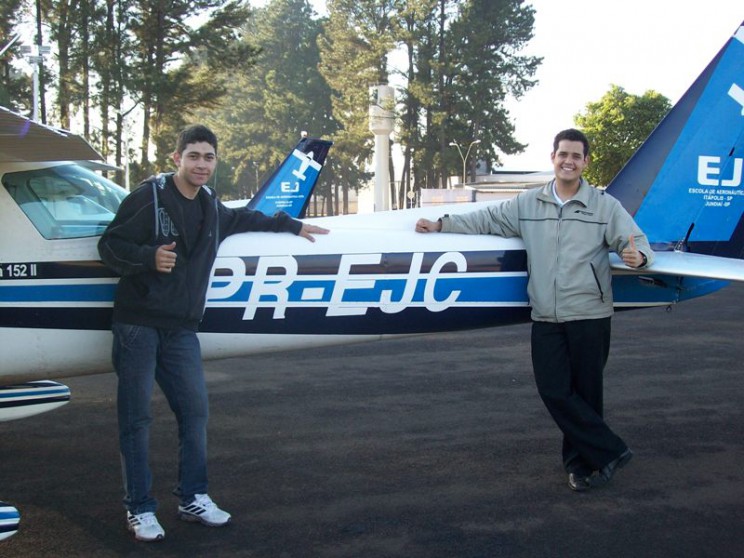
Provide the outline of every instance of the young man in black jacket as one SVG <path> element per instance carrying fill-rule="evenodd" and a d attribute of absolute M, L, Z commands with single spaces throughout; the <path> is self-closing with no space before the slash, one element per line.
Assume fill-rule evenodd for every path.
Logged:
<path fill-rule="evenodd" d="M 229 235 L 249 231 L 291 232 L 314 242 L 313 234 L 326 234 L 328 230 L 295 220 L 285 214 L 269 217 L 257 211 L 226 208 L 206 185 L 217 165 L 217 138 L 208 128 L 196 124 L 181 131 L 173 158 L 177 171 L 149 178 L 126 198 L 98 244 L 99 252 L 105 264 L 121 275 L 115 298 L 112 329 L 114 336 L 112 356 L 118 379 L 117 400 L 120 444 L 128 527 L 138 540 L 153 541 L 164 539 L 164 532 L 155 515 L 158 503 L 151 495 L 152 482 L 148 456 L 149 446 L 150 404 L 155 381 L 159 385 L 177 419 L 179 439 L 178 514 L 182 519 L 220 527 L 230 521 L 230 514 L 220 509 L 207 495 L 206 433 L 208 404 L 197 331 L 204 309 L 211 270 L 220 242 Z"/>

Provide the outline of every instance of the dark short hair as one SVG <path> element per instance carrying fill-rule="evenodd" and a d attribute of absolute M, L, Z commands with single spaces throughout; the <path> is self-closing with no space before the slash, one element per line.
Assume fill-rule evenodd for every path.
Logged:
<path fill-rule="evenodd" d="M 218 144 L 216 135 L 207 127 L 203 125 L 197 124 L 195 125 L 188 126 L 179 133 L 177 143 L 176 152 L 180 154 L 185 150 L 188 144 L 201 142 L 205 142 L 211 145 L 214 149 L 216 154 Z"/>
<path fill-rule="evenodd" d="M 560 132 L 555 136 L 553 144 L 553 153 L 557 152 L 560 141 L 564 140 L 573 141 L 578 141 L 582 143 L 584 148 L 584 157 L 589 156 L 590 148 L 588 139 L 584 133 L 576 129 L 567 129 Z"/>

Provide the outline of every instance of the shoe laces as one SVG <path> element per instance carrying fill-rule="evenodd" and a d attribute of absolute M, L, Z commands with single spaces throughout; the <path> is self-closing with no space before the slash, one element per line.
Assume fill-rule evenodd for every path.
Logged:
<path fill-rule="evenodd" d="M 148 526 L 157 524 L 157 520 L 155 514 L 151 512 L 143 512 L 145 513 L 130 516 L 130 521 L 137 524 L 144 526 Z"/>
<path fill-rule="evenodd" d="M 207 494 L 195 494 L 195 498 L 194 502 L 209 511 L 210 511 L 218 507 Z"/>

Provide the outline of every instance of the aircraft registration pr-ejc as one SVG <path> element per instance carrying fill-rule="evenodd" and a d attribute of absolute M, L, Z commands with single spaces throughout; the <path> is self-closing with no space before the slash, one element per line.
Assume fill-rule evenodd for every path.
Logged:
<path fill-rule="evenodd" d="M 287 234 L 251 233 L 235 235 L 222 242 L 215 262 L 200 334 L 205 359 L 372 340 L 395 335 L 419 334 L 513 324 L 529 320 L 526 253 L 521 239 L 451 234 L 423 235 L 413 232 L 417 219 L 471 211 L 490 202 L 478 202 L 312 219 L 332 232 L 311 243 Z M 117 277 L 98 260 L 97 242 L 127 192 L 91 170 L 99 156 L 77 136 L 34 123 L 0 107 L 0 342 L 3 354 L 0 364 L 0 387 L 0 421 L 21 418 L 59 406 L 70 400 L 69 388 L 54 381 L 31 381 L 110 371 L 110 322 Z M 611 257 L 615 306 L 621 309 L 666 306 L 717 291 L 731 281 L 744 281 L 744 191 L 742 181 L 744 149 L 744 28 L 740 27 L 608 187 L 634 217 L 651 242 L 657 258 L 648 270 L 628 269 L 615 254 Z M 280 209 L 302 219 L 332 142 L 304 137 L 247 206 L 270 214 Z M 14 534 L 18 524 L 17 510 L 0 502 L 0 539 Z"/>

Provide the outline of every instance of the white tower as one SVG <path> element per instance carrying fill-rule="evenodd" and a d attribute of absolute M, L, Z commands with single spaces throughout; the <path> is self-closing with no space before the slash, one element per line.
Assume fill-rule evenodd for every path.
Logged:
<path fill-rule="evenodd" d="M 393 87 L 383 84 L 370 87 L 369 126 L 370 131 L 375 135 L 375 149 L 374 153 L 375 169 L 374 204 L 374 211 L 390 210 L 390 184 L 389 167 L 390 145 L 389 136 L 394 127 L 394 114 L 393 109 L 395 104 Z"/>

